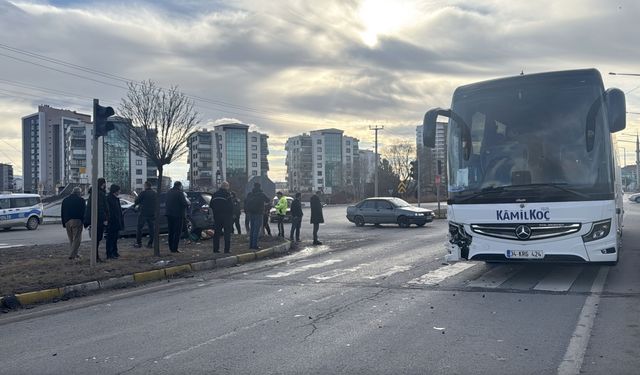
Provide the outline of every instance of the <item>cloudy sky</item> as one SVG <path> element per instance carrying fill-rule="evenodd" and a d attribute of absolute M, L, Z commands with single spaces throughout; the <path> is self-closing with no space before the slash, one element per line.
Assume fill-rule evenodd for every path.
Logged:
<path fill-rule="evenodd" d="M 515 1 L 511 0 L 421 1 L 417 0 L 277 1 L 252 0 L 116 1 L 68 0 L 10 1 L 0 0 L 0 162 L 12 162 L 21 175 L 21 117 L 36 112 L 38 103 L 90 113 L 92 97 L 116 108 L 125 92 L 126 80 L 153 79 L 163 86 L 178 85 L 185 93 L 205 99 L 196 101 L 203 128 L 229 120 L 246 123 L 270 135 L 270 176 L 275 180 L 284 180 L 284 143 L 287 137 L 311 130 L 334 126 L 361 140 L 361 148 L 373 148 L 373 134 L 368 125 L 383 125 L 382 146 L 400 139 L 415 140 L 415 125 L 421 123 L 425 110 L 435 106 L 448 107 L 453 90 L 459 85 L 490 78 L 543 71 L 595 67 L 601 71 L 607 87 L 618 87 L 627 93 L 627 111 L 640 113 L 640 77 L 607 75 L 608 72 L 640 73 L 640 27 L 640 1 L 562 0 Z M 168 175 L 184 180 L 187 171 L 186 160 L 171 164 Z M 640 124 L 640 115 L 629 114 L 626 133 L 635 134 Z M 618 143 L 626 149 L 628 164 L 635 159 L 633 143 Z"/>

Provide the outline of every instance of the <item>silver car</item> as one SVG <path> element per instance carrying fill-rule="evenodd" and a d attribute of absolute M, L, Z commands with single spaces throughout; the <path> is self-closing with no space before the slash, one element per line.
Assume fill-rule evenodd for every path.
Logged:
<path fill-rule="evenodd" d="M 399 198 L 389 197 L 378 197 L 366 199 L 353 206 L 347 207 L 347 219 L 351 222 L 360 227 L 368 223 L 377 224 L 397 224 L 401 227 L 406 228 L 413 224 L 421 227 L 434 220 L 434 214 L 432 210 L 416 207 Z"/>

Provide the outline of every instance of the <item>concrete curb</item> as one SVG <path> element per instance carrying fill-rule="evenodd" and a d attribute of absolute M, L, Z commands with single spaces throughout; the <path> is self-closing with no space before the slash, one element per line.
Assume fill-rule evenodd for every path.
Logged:
<path fill-rule="evenodd" d="M 105 280 L 99 280 L 61 287 L 17 294 L 9 296 L 0 296 L 0 307 L 6 307 L 4 299 L 16 298 L 22 306 L 45 302 L 61 298 L 69 298 L 90 292 L 128 287 L 143 283 L 165 279 L 188 273 L 235 266 L 240 263 L 247 263 L 274 255 L 289 252 L 292 243 L 288 241 L 286 243 L 258 251 L 235 255 L 226 257 L 141 272 Z"/>

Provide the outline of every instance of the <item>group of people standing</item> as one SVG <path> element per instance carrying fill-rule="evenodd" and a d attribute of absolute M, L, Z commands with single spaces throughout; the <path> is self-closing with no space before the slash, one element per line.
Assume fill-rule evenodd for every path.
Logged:
<path fill-rule="evenodd" d="M 98 178 L 97 210 L 98 222 L 97 220 L 96 232 L 98 245 L 103 238 L 106 230 L 106 259 L 117 259 L 119 255 L 117 243 L 119 231 L 124 227 L 123 215 L 119 197 L 120 187 L 115 184 L 111 185 L 107 195 L 106 188 L 106 182 L 104 178 Z M 78 252 L 82 237 L 83 225 L 85 229 L 91 225 L 91 203 L 87 204 L 82 196 L 81 188 L 75 187 L 70 195 L 63 200 L 61 207 L 61 219 L 63 227 L 66 229 L 70 245 L 70 252 L 69 259 L 77 259 L 81 257 Z M 96 248 L 96 261 L 100 262 L 104 261 L 100 257 Z M 93 192 L 91 188 L 89 191 L 89 201 L 90 203 Z"/>
<path fill-rule="evenodd" d="M 229 185 L 226 181 L 221 184 L 220 189 L 214 193 L 210 205 L 214 219 L 213 251 L 218 254 L 220 247 L 220 237 L 224 236 L 224 253 L 230 252 L 230 236 L 233 231 L 234 223 L 239 234 L 240 232 L 239 218 L 240 214 L 240 203 L 235 194 L 229 193 Z M 258 241 L 262 229 L 266 230 L 266 234 L 271 235 L 269 224 L 269 216 L 270 198 L 263 192 L 259 183 L 255 183 L 252 190 L 247 196 L 244 202 L 245 220 L 245 226 L 249 234 L 249 249 L 259 250 Z M 289 237 L 290 241 L 300 241 L 300 231 L 303 214 L 300 193 L 296 193 L 291 205 L 290 214 L 292 223 Z M 319 224 L 324 222 L 321 203 L 318 192 L 311 199 L 311 217 L 310 222 L 314 225 L 313 236 L 313 245 L 323 244 L 318 240 L 318 232 Z M 288 209 L 288 202 L 281 192 L 277 192 L 277 203 L 274 207 L 276 211 L 279 237 L 285 237 L 284 219 Z"/>
<path fill-rule="evenodd" d="M 96 230 L 98 248 L 106 230 L 106 259 L 115 259 L 119 258 L 118 245 L 119 232 L 124 228 L 123 214 L 119 198 L 120 188 L 117 184 L 111 185 L 107 194 L 105 178 L 98 178 L 97 213 L 98 218 Z M 229 254 L 231 245 L 231 235 L 235 230 L 240 234 L 241 203 L 235 194 L 229 190 L 230 186 L 225 180 L 212 197 L 209 206 L 213 215 L 214 224 L 213 249 L 214 253 L 220 253 L 220 238 L 224 239 L 224 252 Z M 70 245 L 69 259 L 78 259 L 83 228 L 91 226 L 91 204 L 86 202 L 79 187 L 75 187 L 72 194 L 63 200 L 61 208 L 62 225 L 66 229 Z M 270 237 L 269 212 L 272 200 L 263 192 L 259 183 L 255 183 L 252 190 L 244 200 L 245 226 L 249 236 L 249 249 L 259 250 L 258 239 L 263 228 Z M 181 182 L 176 181 L 166 195 L 166 212 L 168 231 L 168 245 L 171 253 L 180 253 L 179 243 L 183 230 L 186 211 L 190 204 L 183 191 Z M 146 225 L 150 235 L 146 247 L 151 248 L 154 242 L 155 218 L 158 195 L 152 188 L 151 183 L 147 181 L 144 185 L 144 191 L 139 194 L 135 200 L 135 206 L 139 208 L 135 247 L 142 248 L 142 231 Z M 300 193 L 296 193 L 290 208 L 291 226 L 289 240 L 299 242 L 303 213 Z M 311 197 L 311 216 L 310 221 L 313 226 L 313 245 L 323 244 L 318 240 L 318 225 L 324 222 L 321 200 L 318 192 Z M 287 213 L 289 203 L 282 192 L 278 192 L 275 206 L 278 226 L 278 237 L 285 237 L 284 219 Z M 96 247 L 96 262 L 103 262 Z M 91 202 L 93 191 L 89 188 L 89 202 Z"/>

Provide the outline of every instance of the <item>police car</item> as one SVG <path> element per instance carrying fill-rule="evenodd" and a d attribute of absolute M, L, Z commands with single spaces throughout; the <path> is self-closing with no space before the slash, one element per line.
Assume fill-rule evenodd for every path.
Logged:
<path fill-rule="evenodd" d="M 25 226 L 28 230 L 36 230 L 43 220 L 43 205 L 40 196 L 36 194 L 0 194 L 0 228 L 7 230 L 13 227 Z"/>

